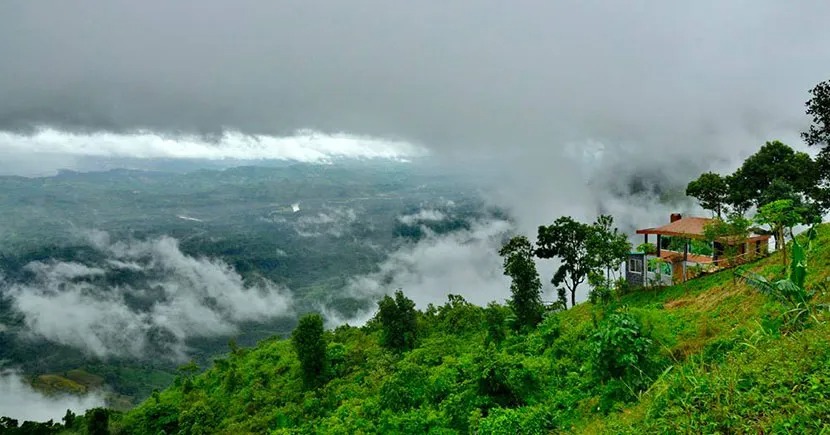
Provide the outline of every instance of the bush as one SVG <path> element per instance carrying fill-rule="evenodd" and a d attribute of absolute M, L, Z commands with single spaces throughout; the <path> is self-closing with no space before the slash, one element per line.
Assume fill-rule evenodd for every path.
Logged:
<path fill-rule="evenodd" d="M 612 312 L 598 325 L 598 329 L 591 338 L 593 365 L 596 374 L 600 380 L 621 379 L 633 376 L 638 377 L 643 374 L 649 358 L 652 346 L 652 340 L 644 335 L 641 325 L 634 316 L 626 312 Z"/>

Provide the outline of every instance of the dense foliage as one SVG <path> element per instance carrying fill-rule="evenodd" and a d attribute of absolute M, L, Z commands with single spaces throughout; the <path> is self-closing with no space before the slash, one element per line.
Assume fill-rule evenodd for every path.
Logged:
<path fill-rule="evenodd" d="M 525 236 L 516 236 L 509 241 L 500 249 L 499 253 L 504 259 L 504 274 L 511 277 L 511 292 L 512 296 L 510 304 L 516 316 L 516 324 L 517 328 L 536 326 L 542 319 L 544 309 L 541 298 L 541 291 L 542 285 L 536 269 L 533 245 Z"/>
<path fill-rule="evenodd" d="M 326 344 L 324 336 L 323 318 L 318 314 L 309 314 L 301 317 L 298 325 L 293 332 L 291 336 L 291 341 L 300 363 L 303 381 L 307 387 L 312 387 L 316 386 L 323 381 L 327 364 L 326 355 Z"/>
<path fill-rule="evenodd" d="M 155 395 L 127 414 L 110 413 L 108 426 L 111 433 L 464 433 L 540 433 L 557 432 L 604 433 L 736 433 L 819 432 L 830 430 L 830 353 L 827 295 L 819 289 L 830 273 L 830 226 L 819 226 L 812 240 L 798 240 L 791 252 L 794 266 L 787 278 L 808 291 L 809 319 L 796 328 L 788 324 L 791 302 L 740 282 L 734 284 L 729 274 L 717 273 L 659 290 L 616 292 L 607 304 L 581 304 L 570 310 L 548 313 L 537 327 L 518 332 L 509 326 L 510 308 L 497 304 L 481 308 L 452 295 L 445 305 L 415 312 L 419 338 L 414 348 L 403 352 L 383 347 L 381 322 L 374 321 L 361 328 L 345 326 L 324 332 L 328 378 L 314 389 L 304 383 L 302 365 L 291 341 L 271 337 L 252 349 L 234 348 L 205 372 Z M 769 279 L 780 275 L 779 260 L 773 256 L 745 266 L 745 272 Z M 69 432 L 84 433 L 99 415 L 92 412 L 73 418 Z M 56 433 L 65 428 L 53 422 L 45 433 Z M 806 275 L 806 261 L 814 265 Z"/>

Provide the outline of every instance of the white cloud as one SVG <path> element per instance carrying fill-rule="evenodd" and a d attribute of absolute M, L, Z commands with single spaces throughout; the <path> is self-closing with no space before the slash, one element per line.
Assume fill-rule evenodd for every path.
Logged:
<path fill-rule="evenodd" d="M 406 245 L 388 256 L 376 272 L 352 278 L 346 288 L 347 293 L 357 297 L 376 297 L 391 293 L 399 288 L 422 309 L 429 303 L 444 304 L 448 294 L 459 294 L 472 303 L 483 305 L 493 300 L 503 301 L 509 297 L 509 281 L 502 273 L 502 261 L 498 253 L 503 238 L 513 230 L 509 222 L 498 220 L 474 222 L 470 229 L 441 235 L 428 232 L 426 237 L 414 244 Z M 366 312 L 351 321 L 359 323 L 367 319 Z"/>
<path fill-rule="evenodd" d="M 357 221 L 357 214 L 352 208 L 328 208 L 324 212 L 320 212 L 314 215 L 303 216 L 298 219 L 295 225 L 295 231 L 302 237 L 312 237 L 327 234 L 336 237 L 341 237 L 347 232 L 348 226 Z"/>
<path fill-rule="evenodd" d="M 424 222 L 433 222 L 445 220 L 447 217 L 444 213 L 438 210 L 430 209 L 421 209 L 419 212 L 407 215 L 398 216 L 398 221 L 406 225 L 413 225 Z"/>
<path fill-rule="evenodd" d="M 292 300 L 288 291 L 267 280 L 254 284 L 245 282 L 233 268 L 220 260 L 190 257 L 180 250 L 176 239 L 165 237 L 153 240 L 110 243 L 108 233 L 93 232 L 90 239 L 91 244 L 109 256 L 105 266 L 112 270 L 129 270 L 141 273 L 146 281 L 129 285 L 110 287 L 78 278 L 106 275 L 105 269 L 74 263 L 52 262 L 33 262 L 25 267 L 36 275 L 33 281 L 25 283 L 6 283 L 3 291 L 12 298 L 15 308 L 22 313 L 28 333 L 78 348 L 98 357 L 119 356 L 143 356 L 151 348 L 167 352 L 171 358 L 180 359 L 186 356 L 185 339 L 192 337 L 211 337 L 236 333 L 239 322 L 262 321 L 292 313 Z M 145 305 L 129 304 L 129 300 L 143 300 Z"/>
<path fill-rule="evenodd" d="M 31 155 L 152 159 L 150 158 L 220 160 L 224 159 L 247 160 L 287 160 L 316 163 L 327 162 L 334 158 L 382 159 L 402 160 L 425 155 L 425 149 L 407 142 L 342 133 L 329 134 L 308 130 L 300 130 L 291 136 L 282 137 L 244 134 L 232 131 L 226 132 L 214 143 L 193 135 L 169 135 L 148 131 L 140 131 L 133 133 L 111 133 L 107 132 L 75 133 L 49 128 L 42 128 L 31 134 L 0 131 L 0 153 L 14 155 Z"/>
<path fill-rule="evenodd" d="M 35 390 L 18 374 L 12 371 L 2 371 L 0 375 L 0 416 L 6 416 L 16 419 L 21 423 L 25 421 L 37 421 L 44 422 L 49 420 L 60 421 L 68 408 L 78 415 L 91 408 L 105 406 L 103 396 L 99 394 L 88 394 L 83 396 L 65 395 L 47 396 Z"/>

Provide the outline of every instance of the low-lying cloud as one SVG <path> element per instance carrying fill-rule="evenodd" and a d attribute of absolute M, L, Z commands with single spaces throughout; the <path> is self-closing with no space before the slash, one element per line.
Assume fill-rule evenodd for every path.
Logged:
<path fill-rule="evenodd" d="M 129 133 L 115 133 L 103 131 L 82 133 L 59 130 L 51 127 L 44 127 L 32 132 L 20 132 L 0 131 L 0 154 L 14 156 L 16 161 L 24 163 L 28 160 L 40 160 L 50 166 L 69 168 L 79 165 L 79 160 L 94 158 L 127 159 L 168 159 L 256 161 L 267 160 L 276 160 L 312 163 L 326 163 L 338 158 L 361 159 L 383 159 L 401 161 L 426 155 L 425 149 L 409 142 L 343 133 L 330 134 L 309 130 L 299 130 L 288 136 L 278 136 L 241 133 L 237 131 L 226 131 L 213 138 L 191 134 L 164 134 L 152 131 L 142 130 Z M 2 165 L 0 171 L 15 174 L 15 168 Z"/>
<path fill-rule="evenodd" d="M 357 221 L 357 215 L 354 209 L 350 208 L 328 208 L 318 213 L 300 217 L 297 221 L 294 228 L 298 235 L 302 237 L 313 237 L 325 234 L 335 237 L 340 237 L 347 233 L 349 226 Z"/>
<path fill-rule="evenodd" d="M 17 373 L 13 371 L 1 371 L 0 376 L 0 416 L 8 416 L 18 420 L 20 424 L 24 421 L 39 421 L 43 422 L 49 420 L 60 421 L 68 409 L 77 414 L 82 413 L 91 408 L 104 406 L 105 402 L 102 395 L 93 393 L 81 396 L 65 394 L 50 396 L 45 395 L 35 390 Z"/>
<path fill-rule="evenodd" d="M 424 227 L 425 237 L 415 243 L 405 245 L 388 256 L 373 273 L 352 278 L 346 287 L 346 293 L 359 298 L 376 298 L 400 289 L 422 309 L 429 303 L 441 305 L 446 302 L 448 294 L 459 294 L 472 303 L 485 304 L 493 300 L 502 301 L 509 297 L 509 281 L 502 273 L 502 266 L 498 251 L 505 237 L 513 231 L 512 223 L 501 220 L 482 220 L 472 224 L 470 230 L 461 230 L 446 234 L 437 234 Z M 359 323 L 366 320 L 372 312 L 366 312 L 351 321 Z"/>
<path fill-rule="evenodd" d="M 425 222 L 436 222 L 445 220 L 448 216 L 440 210 L 428 209 L 422 209 L 415 213 L 399 216 L 398 221 L 406 225 L 413 225 Z"/>
<path fill-rule="evenodd" d="M 109 259 L 100 265 L 88 266 L 80 263 L 52 261 L 30 263 L 24 268 L 33 275 L 27 282 L 7 283 L 2 293 L 12 298 L 14 308 L 23 315 L 26 331 L 30 335 L 77 348 L 99 358 L 114 356 L 146 357 L 151 354 L 183 359 L 187 355 L 186 339 L 193 337 L 217 337 L 237 333 L 240 322 L 263 321 L 292 314 L 292 299 L 288 290 L 263 279 L 255 283 L 246 282 L 231 266 L 221 260 L 188 256 L 180 250 L 176 238 L 164 237 L 152 240 L 111 242 L 108 233 L 96 232 L 90 235 L 90 244 Z M 116 279 L 126 274 L 128 278 Z"/>

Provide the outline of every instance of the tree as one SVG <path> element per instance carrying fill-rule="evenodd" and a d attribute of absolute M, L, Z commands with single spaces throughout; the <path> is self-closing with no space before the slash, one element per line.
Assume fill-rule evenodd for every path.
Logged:
<path fill-rule="evenodd" d="M 736 265 L 739 260 L 739 247 L 745 244 L 746 240 L 749 236 L 751 222 L 740 214 L 736 213 L 729 214 L 728 220 L 716 219 L 712 222 L 704 225 L 704 235 L 707 241 L 711 243 L 717 243 L 723 245 L 723 252 L 730 266 Z"/>
<path fill-rule="evenodd" d="M 792 199 L 783 199 L 771 202 L 759 208 L 758 212 L 754 219 L 757 224 L 769 226 L 772 234 L 774 234 L 776 241 L 776 249 L 782 249 L 782 260 L 784 265 L 786 265 L 787 257 L 785 235 L 785 230 L 789 230 L 792 238 L 792 228 L 797 225 L 810 223 L 810 212 L 803 207 L 798 206 Z"/>
<path fill-rule="evenodd" d="M 524 236 L 516 236 L 511 239 L 500 249 L 499 253 L 504 259 L 504 275 L 511 277 L 511 290 L 512 296 L 510 304 L 516 315 L 516 326 L 520 328 L 525 326 L 532 327 L 536 325 L 541 321 L 544 309 L 541 297 L 541 289 L 542 285 L 535 265 L 533 244 Z"/>
<path fill-rule="evenodd" d="M 504 328 L 506 317 L 501 306 L 494 302 L 490 302 L 485 310 L 485 320 L 487 332 L 486 343 L 493 343 L 497 345 L 501 343 L 506 336 Z"/>
<path fill-rule="evenodd" d="M 812 96 L 805 104 L 807 108 L 806 113 L 813 118 L 808 131 L 802 133 L 802 137 L 809 146 L 818 146 L 822 147 L 816 159 L 819 181 L 825 187 L 820 187 L 818 182 L 814 193 L 814 199 L 818 201 L 824 209 L 830 208 L 830 190 L 826 187 L 830 179 L 830 80 L 819 83 L 809 92 Z"/>
<path fill-rule="evenodd" d="M 107 435 L 110 433 L 109 426 L 109 410 L 102 408 L 93 408 L 86 413 L 87 421 L 87 433 L 90 435 Z"/>
<path fill-rule="evenodd" d="M 807 108 L 806 113 L 812 117 L 812 123 L 808 131 L 802 133 L 802 137 L 808 145 L 812 146 L 817 145 L 823 145 L 826 152 L 830 145 L 830 80 L 819 83 L 809 92 L 812 96 L 805 104 Z"/>
<path fill-rule="evenodd" d="M 415 347 L 417 336 L 417 313 L 414 302 L 406 297 L 401 290 L 396 290 L 394 299 L 388 295 L 384 296 L 378 303 L 379 310 L 376 316 L 381 326 L 381 344 L 388 349 L 398 352 L 410 350 Z"/>
<path fill-rule="evenodd" d="M 563 283 L 571 295 L 571 306 L 575 306 L 575 294 L 579 285 L 585 281 L 595 264 L 595 258 L 589 250 L 590 241 L 595 229 L 590 225 L 578 222 L 566 215 L 557 219 L 552 225 L 538 227 L 536 256 L 540 258 L 549 258 L 558 257 L 562 263 L 555 273 L 551 281 L 554 286 L 558 287 Z"/>
<path fill-rule="evenodd" d="M 600 215 L 597 220 L 593 225 L 593 232 L 588 244 L 588 250 L 594 257 L 594 266 L 598 271 L 605 270 L 606 274 L 606 279 L 609 283 L 612 281 L 612 272 L 618 269 L 620 265 L 625 262 L 632 247 L 626 235 L 613 226 L 613 217 L 609 215 Z"/>
<path fill-rule="evenodd" d="M 711 172 L 703 173 L 698 179 L 689 182 L 686 189 L 686 195 L 696 198 L 704 209 L 712 211 L 716 217 L 721 218 L 725 204 L 729 202 L 729 188 L 726 178 L 718 174 Z"/>
<path fill-rule="evenodd" d="M 76 415 L 69 409 L 68 408 L 62 420 L 64 422 L 64 426 L 69 429 L 73 427 L 76 419 Z"/>
<path fill-rule="evenodd" d="M 759 207 L 778 199 L 797 198 L 805 200 L 814 196 L 816 187 L 819 180 L 819 170 L 814 160 L 806 153 L 794 151 L 791 147 L 779 141 L 772 141 L 763 145 L 759 151 L 747 158 L 739 169 L 728 178 L 728 182 L 730 193 L 730 203 L 740 212 L 745 211 L 747 205 L 753 205 Z"/>
<path fill-rule="evenodd" d="M 308 387 L 313 387 L 319 385 L 324 375 L 327 364 L 326 357 L 326 352 L 327 346 L 324 335 L 323 317 L 316 313 L 307 314 L 301 318 L 298 325 L 292 333 L 291 339 L 293 347 L 299 359 L 302 373 L 303 382 Z"/>

